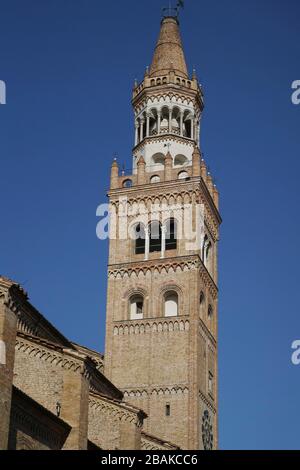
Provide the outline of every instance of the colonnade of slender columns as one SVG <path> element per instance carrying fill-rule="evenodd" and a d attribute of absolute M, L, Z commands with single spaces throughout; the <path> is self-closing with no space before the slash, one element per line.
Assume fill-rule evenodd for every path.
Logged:
<path fill-rule="evenodd" d="M 140 118 L 135 121 L 135 146 L 146 138 L 150 137 L 150 125 L 151 113 L 148 112 L 145 117 Z M 198 137 L 200 130 L 200 123 L 194 116 L 184 121 L 184 111 L 180 111 L 179 124 L 179 133 L 181 137 L 184 137 L 184 122 L 190 121 L 191 127 L 191 132 L 190 139 L 199 141 Z M 162 115 L 161 110 L 157 110 L 157 134 L 160 135 L 161 133 L 161 125 Z M 173 112 L 172 108 L 169 108 L 168 125 L 168 132 L 172 135 L 172 118 Z M 145 127 L 145 122 L 146 124 L 146 130 Z"/>

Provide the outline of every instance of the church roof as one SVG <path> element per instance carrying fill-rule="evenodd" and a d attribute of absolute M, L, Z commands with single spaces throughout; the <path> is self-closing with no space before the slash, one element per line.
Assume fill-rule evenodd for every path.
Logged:
<path fill-rule="evenodd" d="M 159 38 L 155 50 L 150 72 L 150 77 L 160 76 L 168 74 L 170 70 L 174 70 L 176 74 L 185 78 L 188 78 L 188 72 L 183 49 L 178 20 L 174 17 L 166 17 L 162 20 Z"/>

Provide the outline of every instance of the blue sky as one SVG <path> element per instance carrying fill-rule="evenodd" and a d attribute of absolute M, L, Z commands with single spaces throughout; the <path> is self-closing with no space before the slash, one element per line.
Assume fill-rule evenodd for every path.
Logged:
<path fill-rule="evenodd" d="M 291 103 L 291 83 L 300 78 L 299 2 L 295 0 L 218 0 L 208 2 L 186 0 L 181 26 L 189 69 L 195 66 L 204 88 L 206 106 L 202 130 L 202 149 L 221 193 L 221 210 L 224 221 L 221 234 L 220 255 L 219 363 L 220 369 L 220 446 L 224 449 L 299 448 L 299 390 L 300 368 L 291 364 L 291 342 L 300 338 L 299 294 L 299 235 L 300 107 Z M 133 118 L 130 101 L 134 78 L 141 79 L 146 66 L 150 63 L 159 28 L 160 10 L 167 0 L 140 1 L 135 0 L 107 2 L 96 0 L 0 0 L 1 19 L 0 40 L 0 79 L 7 83 L 7 104 L 0 107 L 1 204 L 0 273 L 19 281 L 28 290 L 32 303 L 71 339 L 103 351 L 105 315 L 107 244 L 96 239 L 96 207 L 105 201 L 112 156 L 117 153 L 121 164 L 130 167 L 133 141 Z"/>

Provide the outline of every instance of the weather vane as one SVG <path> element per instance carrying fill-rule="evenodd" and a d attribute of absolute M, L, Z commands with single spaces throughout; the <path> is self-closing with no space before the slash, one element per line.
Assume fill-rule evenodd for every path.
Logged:
<path fill-rule="evenodd" d="M 163 15 L 164 17 L 169 16 L 173 16 L 178 17 L 181 8 L 184 8 L 184 0 L 177 0 L 176 7 L 172 7 L 172 1 L 170 0 L 169 2 L 169 6 L 164 8 L 163 9 Z M 167 15 L 166 13 L 167 11 Z M 175 16 L 174 14 L 175 12 Z"/>

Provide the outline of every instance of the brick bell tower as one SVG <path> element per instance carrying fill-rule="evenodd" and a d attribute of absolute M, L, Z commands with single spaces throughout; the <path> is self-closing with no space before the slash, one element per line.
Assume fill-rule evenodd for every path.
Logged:
<path fill-rule="evenodd" d="M 183 449 L 216 449 L 218 445 L 217 360 L 217 328 L 218 308 L 217 263 L 220 219 L 219 210 L 219 194 L 201 156 L 199 139 L 201 118 L 204 106 L 202 90 L 195 73 L 189 77 L 180 35 L 178 17 L 168 16 L 163 18 L 151 68 L 147 69 L 142 84 L 135 83 L 132 102 L 135 116 L 135 145 L 133 149 L 133 168 L 130 176 L 120 175 L 117 161 L 113 161 L 109 196 L 112 218 L 109 257 L 105 365 L 105 373 L 124 393 L 126 401 L 144 410 L 148 416 L 145 422 L 145 432 L 179 445 Z M 196 243 L 190 244 L 181 227 L 186 206 L 192 209 L 188 224 L 196 234 Z M 202 207 L 202 222 L 195 217 L 197 207 Z"/>

